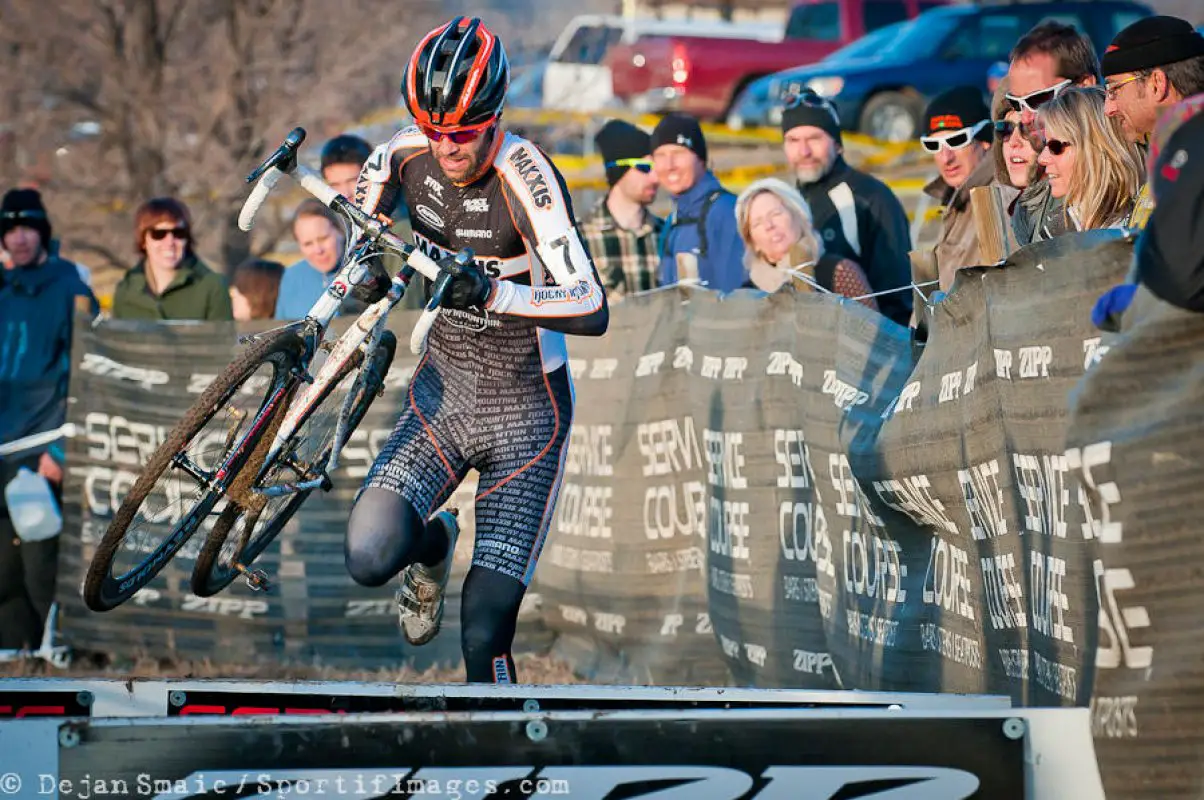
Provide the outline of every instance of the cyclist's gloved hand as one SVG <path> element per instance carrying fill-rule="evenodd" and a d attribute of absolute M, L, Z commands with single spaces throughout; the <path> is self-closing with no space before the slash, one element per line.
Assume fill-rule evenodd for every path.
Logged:
<path fill-rule="evenodd" d="M 485 308 L 493 289 L 492 281 L 479 265 L 470 260 L 465 264 L 460 264 L 452 258 L 445 258 L 438 262 L 440 267 L 454 276 L 443 297 L 441 305 L 445 307 L 463 310 L 472 307 Z"/>

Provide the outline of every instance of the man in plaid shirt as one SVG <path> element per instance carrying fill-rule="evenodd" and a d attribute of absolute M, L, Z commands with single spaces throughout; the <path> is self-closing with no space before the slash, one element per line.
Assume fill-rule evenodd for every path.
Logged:
<path fill-rule="evenodd" d="M 657 288 L 658 240 L 664 221 L 647 210 L 658 192 L 658 181 L 652 169 L 650 135 L 623 120 L 614 119 L 607 122 L 594 138 L 604 160 L 609 191 L 578 226 L 600 275 L 609 300 L 613 303 L 626 295 Z"/>

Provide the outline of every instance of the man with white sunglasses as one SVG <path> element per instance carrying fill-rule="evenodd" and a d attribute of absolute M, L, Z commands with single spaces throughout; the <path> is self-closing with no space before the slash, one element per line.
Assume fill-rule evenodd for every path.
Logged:
<path fill-rule="evenodd" d="M 1004 98 L 1009 108 L 1020 113 L 1022 124 L 1032 127 L 1041 107 L 1070 87 L 1098 85 L 1102 82 L 1099 61 L 1089 40 L 1072 26 L 1051 21 L 1036 26 L 1018 41 L 1011 53 L 1008 74 L 1009 89 Z M 1051 196 L 1049 184 L 1042 171 L 1021 194 L 1013 218 L 1013 227 L 1020 246 L 1066 233 L 1065 216 L 1062 212 L 1062 201 Z"/>
<path fill-rule="evenodd" d="M 925 133 L 919 138 L 925 150 L 932 155 L 940 175 L 923 189 L 944 207 L 940 239 L 933 250 L 913 256 L 913 276 L 917 284 L 939 278 L 941 291 L 948 291 L 959 268 L 980 264 L 980 250 L 970 206 L 970 189 L 990 184 L 994 177 L 994 165 L 988 155 L 993 134 L 989 112 L 980 90 L 972 86 L 961 86 L 941 94 L 930 103 L 923 118 Z"/>

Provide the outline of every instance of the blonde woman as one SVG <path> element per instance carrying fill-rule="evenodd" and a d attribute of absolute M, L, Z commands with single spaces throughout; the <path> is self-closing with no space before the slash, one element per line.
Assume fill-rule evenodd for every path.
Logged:
<path fill-rule="evenodd" d="M 1044 132 L 1043 147 L 1037 161 L 1045 169 L 1053 197 L 1064 199 L 1068 229 L 1080 231 L 1100 228 L 1126 227 L 1132 214 L 1136 197 L 1146 177 L 1141 151 L 1121 135 L 1115 122 L 1106 116 L 1104 110 L 1105 93 L 1097 87 L 1068 89 L 1041 108 L 1038 117 Z"/>
<path fill-rule="evenodd" d="M 737 197 L 736 214 L 738 229 L 745 246 L 744 264 L 749 272 L 749 286 L 772 294 L 790 281 L 796 289 L 813 290 L 816 285 L 822 290 L 853 298 L 873 309 L 879 309 L 875 298 L 865 296 L 872 292 L 862 268 L 853 261 L 824 253 L 823 242 L 814 229 L 810 208 L 797 190 L 781 180 L 771 178 L 755 181 Z"/>

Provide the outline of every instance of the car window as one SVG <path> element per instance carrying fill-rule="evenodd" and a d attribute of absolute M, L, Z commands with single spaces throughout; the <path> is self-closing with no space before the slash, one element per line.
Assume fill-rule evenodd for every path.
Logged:
<path fill-rule="evenodd" d="M 792 11 L 787 23 L 785 39 L 809 39 L 825 41 L 838 41 L 842 38 L 838 2 L 823 2 L 796 6 Z"/>
<path fill-rule="evenodd" d="M 949 39 L 942 51 L 942 56 L 948 60 L 1006 60 L 1016 42 L 1035 25 L 1036 21 L 1031 14 L 986 14 L 965 19 L 955 35 Z"/>
<path fill-rule="evenodd" d="M 873 31 L 891 24 L 908 20 L 908 12 L 905 3 L 900 0 L 885 0 L 876 2 L 867 2 L 864 7 L 864 24 L 866 31 Z"/>
<path fill-rule="evenodd" d="M 622 32 L 619 28 L 596 26 L 583 26 L 576 31 L 563 51 L 556 60 L 563 63 L 592 64 L 601 63 L 610 47 L 619 40 Z"/>

